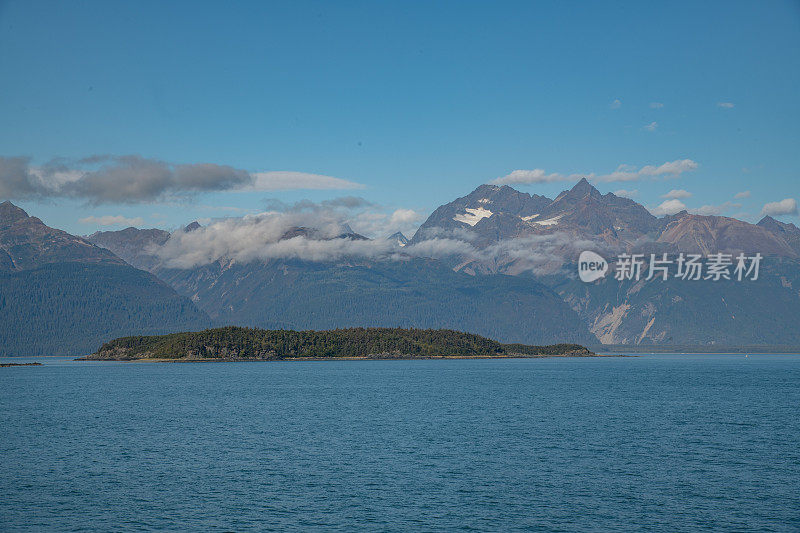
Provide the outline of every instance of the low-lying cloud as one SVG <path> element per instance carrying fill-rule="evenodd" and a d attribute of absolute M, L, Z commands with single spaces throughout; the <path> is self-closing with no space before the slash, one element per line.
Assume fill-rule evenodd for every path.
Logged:
<path fill-rule="evenodd" d="M 197 193 L 221 191 L 261 191 L 299 189 L 354 189 L 363 188 L 361 184 L 335 177 L 297 172 L 251 172 L 229 166 L 210 163 L 176 164 L 135 155 L 114 156 L 108 155 L 97 155 L 75 160 L 54 160 L 42 166 L 33 166 L 29 157 L 0 157 L 0 197 L 14 199 L 54 198 L 61 197 L 82 199 L 94 204 L 112 203 L 129 204 L 176 198 L 188 198 Z"/>
<path fill-rule="evenodd" d="M 147 250 L 160 259 L 161 266 L 168 268 L 189 269 L 211 264 L 220 260 L 223 264 L 286 259 L 321 262 L 348 261 L 401 261 L 413 258 L 456 259 L 458 263 L 476 262 L 491 271 L 501 264 L 506 265 L 513 263 L 516 272 L 545 269 L 549 271 L 560 268 L 567 256 L 574 255 L 574 251 L 591 243 L 577 242 L 572 236 L 558 234 L 538 235 L 508 239 L 482 248 L 455 231 L 446 231 L 421 241 L 401 247 L 396 241 L 382 237 L 371 239 L 354 238 L 349 230 L 359 222 L 351 215 L 345 218 L 340 211 L 318 207 L 314 209 L 274 211 L 244 217 L 214 220 L 207 225 L 190 231 L 180 230 L 173 233 L 165 244 Z M 413 215 L 397 210 L 386 217 L 404 219 Z"/>

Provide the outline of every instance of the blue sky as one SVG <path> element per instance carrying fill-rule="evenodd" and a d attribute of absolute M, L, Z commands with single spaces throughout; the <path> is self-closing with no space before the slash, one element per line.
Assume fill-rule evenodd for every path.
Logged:
<path fill-rule="evenodd" d="M 602 192 L 635 191 L 636 200 L 655 209 L 672 189 L 686 207 L 758 221 L 765 203 L 800 199 L 800 2 L 547 2 L 48 2 L 0 1 L 0 157 L 30 157 L 26 164 L 37 169 L 58 156 L 72 169 L 76 160 L 97 154 L 128 155 L 180 165 L 211 163 L 251 172 L 291 171 L 334 177 L 360 185 L 359 189 L 275 190 L 254 187 L 173 197 L 103 201 L 77 193 L 30 194 L 11 199 L 49 224 L 83 235 L 99 228 L 100 216 L 125 216 L 146 226 L 173 227 L 197 219 L 264 210 L 267 199 L 319 201 L 346 195 L 359 195 L 387 210 L 411 209 L 421 214 L 515 170 L 542 170 L 555 181 L 516 184 L 519 190 L 552 196 L 572 185 L 572 174 L 612 175 L 621 165 L 638 180 L 596 182 Z M 687 160 L 696 164 L 690 170 L 652 175 L 640 168 Z M 788 202 L 774 212 L 787 212 L 781 220 L 798 222 Z M 733 199 L 747 190 L 750 197 Z"/>

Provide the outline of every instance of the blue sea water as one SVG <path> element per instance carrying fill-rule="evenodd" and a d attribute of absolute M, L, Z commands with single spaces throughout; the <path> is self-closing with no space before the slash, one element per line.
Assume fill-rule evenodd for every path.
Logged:
<path fill-rule="evenodd" d="M 0 529 L 4 531 L 129 531 L 367 530 L 371 531 L 514 530 L 571 531 L 800 530 L 800 355 L 650 355 L 620 358 L 167 364 L 149 363 L 90 363 L 44 358 L 45 366 L 0 368 Z"/>

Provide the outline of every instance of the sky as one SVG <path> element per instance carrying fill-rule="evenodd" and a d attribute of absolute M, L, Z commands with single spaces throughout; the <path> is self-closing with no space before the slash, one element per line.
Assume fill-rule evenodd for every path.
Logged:
<path fill-rule="evenodd" d="M 195 220 L 255 213 L 307 199 L 316 202 L 361 197 L 385 223 L 374 231 L 412 230 L 434 209 L 490 181 L 552 198 L 585 175 L 602 191 L 630 196 L 659 215 L 685 207 L 694 212 L 732 216 L 754 222 L 767 212 L 784 221 L 800 224 L 800 1 L 735 2 L 307 2 L 54 2 L 0 0 L 0 200 L 9 199 L 50 225 L 78 234 L 128 226 L 174 228 Z"/>

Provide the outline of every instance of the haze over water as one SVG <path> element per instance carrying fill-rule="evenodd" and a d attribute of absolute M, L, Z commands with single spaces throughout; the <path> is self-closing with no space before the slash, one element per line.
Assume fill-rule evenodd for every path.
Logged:
<path fill-rule="evenodd" d="M 0 368 L 0 494 L 0 530 L 316 530 L 441 530 L 458 528 L 488 530 L 643 530 L 730 529 L 790 531 L 800 529 L 800 419 L 800 355 L 649 355 L 644 357 L 583 359 L 368 361 L 210 364 L 88 363 L 45 358 L 43 367 Z"/>

